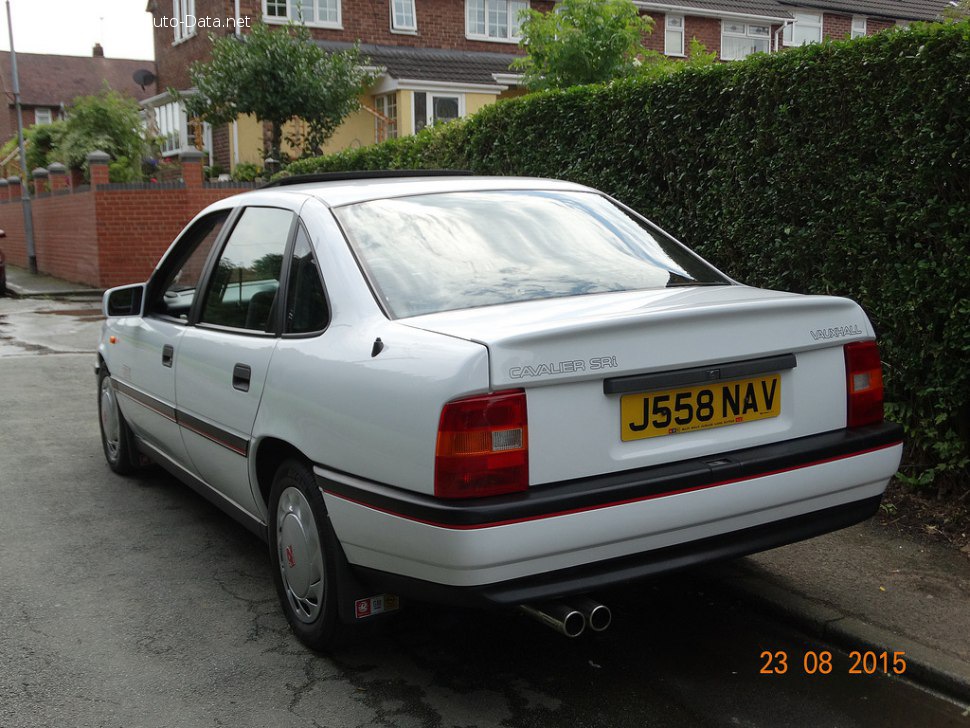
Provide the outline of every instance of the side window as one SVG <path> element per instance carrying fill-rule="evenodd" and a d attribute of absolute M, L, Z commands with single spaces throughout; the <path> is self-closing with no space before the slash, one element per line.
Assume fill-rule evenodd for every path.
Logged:
<path fill-rule="evenodd" d="M 280 281 L 283 258 L 294 214 L 288 210 L 262 207 L 251 207 L 244 210 L 228 239 L 210 279 L 206 292 L 200 322 L 253 331 L 266 331 L 272 321 Z"/>
<path fill-rule="evenodd" d="M 153 284 L 146 313 L 186 320 L 195 299 L 205 264 L 230 212 L 229 210 L 223 210 L 206 216 L 195 223 L 181 238 L 170 265 L 167 260 L 161 281 L 157 287 Z"/>
<path fill-rule="evenodd" d="M 296 237 L 290 269 L 286 311 L 285 332 L 296 334 L 322 331 L 329 324 L 329 310 L 323 286 L 309 239 L 304 229 L 300 225 Z"/>

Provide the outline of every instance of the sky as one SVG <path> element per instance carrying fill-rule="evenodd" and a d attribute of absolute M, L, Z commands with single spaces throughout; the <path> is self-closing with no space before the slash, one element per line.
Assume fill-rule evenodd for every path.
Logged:
<path fill-rule="evenodd" d="M 104 48 L 105 57 L 150 60 L 154 57 L 152 38 L 152 15 L 146 11 L 148 0 L 9 0 L 13 23 L 15 48 L 18 53 L 42 53 L 89 56 L 95 43 L 100 42 Z M 10 51 L 9 35 L 5 0 L 0 2 L 0 50 Z"/>

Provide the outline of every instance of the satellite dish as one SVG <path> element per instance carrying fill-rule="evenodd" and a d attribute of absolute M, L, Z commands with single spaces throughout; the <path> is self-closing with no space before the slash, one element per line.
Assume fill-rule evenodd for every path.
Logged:
<path fill-rule="evenodd" d="M 133 74 L 133 79 L 141 88 L 143 91 L 149 85 L 154 83 L 156 79 L 155 74 L 146 69 L 138 69 Z"/>

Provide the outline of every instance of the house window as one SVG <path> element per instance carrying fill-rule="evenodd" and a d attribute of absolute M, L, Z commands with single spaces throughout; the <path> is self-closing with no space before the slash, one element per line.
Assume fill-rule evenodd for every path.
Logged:
<path fill-rule="evenodd" d="M 34 123 L 37 125 L 44 125 L 51 124 L 53 120 L 52 112 L 50 108 L 36 108 L 34 111 Z"/>
<path fill-rule="evenodd" d="M 180 103 L 172 101 L 148 109 L 146 114 L 149 133 L 155 135 L 162 157 L 173 156 L 185 149 L 194 148 L 199 141 L 204 150 L 212 150 L 212 129 L 208 123 L 190 122 Z M 201 133 L 201 138 L 196 136 Z"/>
<path fill-rule="evenodd" d="M 856 39 L 854 38 L 865 37 L 867 34 L 867 21 L 866 17 L 855 16 L 852 18 L 851 33 L 851 38 Z"/>
<path fill-rule="evenodd" d="M 416 133 L 427 126 L 444 123 L 460 118 L 462 114 L 464 105 L 464 94 L 455 94 L 423 92 L 414 92 L 414 129 Z"/>
<path fill-rule="evenodd" d="M 518 42 L 520 38 L 520 13 L 529 8 L 529 0 L 466 0 L 466 36 L 471 39 L 511 42 Z"/>
<path fill-rule="evenodd" d="M 672 56 L 684 56 L 684 17 L 677 15 L 667 15 L 665 22 L 665 55 Z"/>
<path fill-rule="evenodd" d="M 178 153 L 183 147 L 183 138 L 187 138 L 187 121 L 178 102 L 171 102 L 154 108 L 159 145 L 163 156 L 168 156 Z"/>
<path fill-rule="evenodd" d="M 391 27 L 392 31 L 413 32 L 417 31 L 415 8 L 415 0 L 391 0 Z"/>
<path fill-rule="evenodd" d="M 388 119 L 375 118 L 375 142 L 379 142 L 398 137 L 397 93 L 375 96 L 375 110 Z"/>
<path fill-rule="evenodd" d="M 822 41 L 822 13 L 794 11 L 794 24 L 789 24 L 784 27 L 784 45 L 789 46 L 799 46 Z"/>
<path fill-rule="evenodd" d="M 196 27 L 195 0 L 172 0 L 173 12 L 173 21 L 174 43 L 177 43 L 196 35 Z"/>
<path fill-rule="evenodd" d="M 721 55 L 721 60 L 740 60 L 746 58 L 753 53 L 770 51 L 770 25 L 746 24 L 734 21 L 722 20 Z"/>
<path fill-rule="evenodd" d="M 302 23 L 309 26 L 336 28 L 341 28 L 341 0 L 263 0 L 263 7 L 264 21 L 272 23 L 281 23 L 291 21 Z"/>

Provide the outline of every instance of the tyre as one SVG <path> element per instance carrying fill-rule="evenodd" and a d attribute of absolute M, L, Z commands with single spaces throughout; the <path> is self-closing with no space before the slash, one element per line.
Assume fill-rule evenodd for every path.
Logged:
<path fill-rule="evenodd" d="M 298 639 L 313 650 L 325 651 L 334 646 L 344 637 L 345 631 L 338 614 L 337 550 L 339 546 L 329 520 L 324 502 L 311 470 L 300 461 L 290 460 L 283 463 L 275 475 L 269 502 L 269 547 L 273 578 L 284 614 Z"/>
<path fill-rule="evenodd" d="M 110 468 L 116 473 L 123 475 L 131 474 L 136 468 L 136 460 L 137 454 L 134 449 L 134 440 L 133 435 L 118 405 L 113 380 L 102 363 L 98 379 L 98 403 L 101 438 L 104 454 Z"/>

